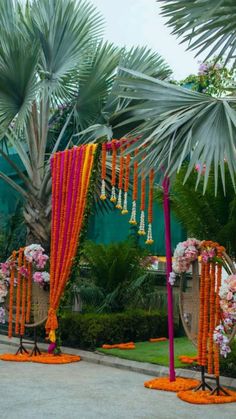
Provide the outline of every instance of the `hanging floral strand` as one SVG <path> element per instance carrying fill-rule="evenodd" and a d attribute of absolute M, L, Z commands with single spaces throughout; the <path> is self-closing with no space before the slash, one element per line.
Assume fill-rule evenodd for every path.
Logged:
<path fill-rule="evenodd" d="M 112 187 L 111 196 L 110 201 L 114 203 L 117 201 L 116 192 L 116 163 L 117 155 L 116 144 L 116 140 L 112 140 L 112 177 L 111 183 Z"/>
<path fill-rule="evenodd" d="M 215 324 L 215 263 L 213 262 L 211 263 L 210 276 L 210 301 L 209 299 L 210 307 L 210 313 L 209 326 L 209 334 L 208 355 L 208 373 L 211 374 L 213 373 L 213 349 L 214 349 L 213 345 L 214 341 L 213 339 Z"/>
<path fill-rule="evenodd" d="M 221 315 L 220 308 L 220 301 L 219 292 L 221 284 L 222 274 L 222 265 L 218 263 L 217 265 L 216 292 L 215 310 L 216 316 L 216 324 L 217 326 L 220 322 Z M 219 377 L 220 373 L 219 368 L 219 356 L 220 352 L 219 345 L 215 344 L 214 347 L 214 373 L 216 377 Z M 219 255 L 220 254 L 216 255 L 219 256 Z"/>
<path fill-rule="evenodd" d="M 106 176 L 106 143 L 103 143 L 102 146 L 102 178 L 101 193 L 100 198 L 101 200 L 105 200 L 106 198 L 106 186 L 105 182 Z"/>
<path fill-rule="evenodd" d="M 10 274 L 10 281 L 9 300 L 9 310 L 8 329 L 8 337 L 11 338 L 12 336 L 12 327 L 13 307 L 14 289 L 15 271 L 15 267 L 14 263 L 16 258 L 16 253 L 17 252 L 13 251 L 12 258 L 12 264 Z"/>
<path fill-rule="evenodd" d="M 24 273 L 22 280 L 22 294 L 21 311 L 20 330 L 20 335 L 23 336 L 25 331 L 25 318 L 26 302 L 27 290 L 27 286 L 26 277 Z M 23 265 L 24 271 L 25 272 L 27 268 L 26 269 L 27 263 L 25 256 Z"/>
<path fill-rule="evenodd" d="M 120 151 L 120 158 L 119 177 L 118 188 L 119 190 L 118 195 L 118 199 L 116 207 L 117 208 L 122 210 L 122 191 L 123 185 L 124 167 L 124 163 L 123 148 L 121 144 Z M 121 139 L 121 143 L 122 145 L 122 141 Z"/>
<path fill-rule="evenodd" d="M 150 173 L 149 174 L 149 193 L 148 212 L 148 228 L 147 239 L 145 243 L 150 245 L 153 244 L 154 241 L 152 235 L 152 230 L 153 212 L 153 196 L 154 178 L 154 169 L 151 169 Z"/>
<path fill-rule="evenodd" d="M 133 171 L 133 189 L 132 204 L 131 219 L 130 217 L 129 223 L 133 225 L 137 225 L 136 214 L 136 203 L 138 195 L 138 162 L 136 161 L 134 162 Z M 135 150 L 135 156 L 137 155 L 138 151 L 139 150 Z"/>
<path fill-rule="evenodd" d="M 141 213 L 140 218 L 140 222 L 138 234 L 140 235 L 144 235 L 146 234 L 145 229 L 145 211 L 144 213 L 145 207 L 145 199 L 146 193 L 145 195 L 146 189 L 146 179 L 143 173 L 142 172 L 141 179 L 141 200 L 140 209 Z"/>
<path fill-rule="evenodd" d="M 124 192 L 124 197 L 123 208 L 122 213 L 123 215 L 128 213 L 127 203 L 128 195 L 129 184 L 130 168 L 130 154 L 126 156 L 125 163 L 125 175 Z"/>
<path fill-rule="evenodd" d="M 20 315 L 21 297 L 21 273 L 20 269 L 22 265 L 23 251 L 22 247 L 19 251 L 18 258 L 18 267 L 17 284 L 16 303 L 16 313 L 15 332 L 17 334 L 19 334 L 19 327 Z"/>
<path fill-rule="evenodd" d="M 30 321 L 31 302 L 32 286 L 32 263 L 30 262 L 29 261 L 27 265 L 28 275 L 28 279 L 27 296 L 27 302 L 26 319 L 26 323 L 29 323 Z"/>

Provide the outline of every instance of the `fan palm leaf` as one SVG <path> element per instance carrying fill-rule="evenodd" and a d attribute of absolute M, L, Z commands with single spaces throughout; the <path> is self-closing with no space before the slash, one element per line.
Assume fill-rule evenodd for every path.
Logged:
<path fill-rule="evenodd" d="M 173 30 L 173 34 L 184 37 L 182 42 L 189 42 L 188 49 L 198 50 L 197 55 L 207 50 L 206 59 L 216 54 L 216 61 L 220 58 L 224 59 L 225 64 L 232 60 L 232 65 L 236 68 L 236 61 L 235 57 L 236 47 L 236 4 L 234 0 L 181 0 L 158 0 L 162 5 L 162 14 L 169 19 L 167 23 Z"/>
<path fill-rule="evenodd" d="M 134 100 L 144 102 L 128 108 L 130 115 L 122 124 L 135 123 L 139 124 L 137 129 L 132 132 L 133 135 L 141 135 L 140 141 L 132 147 L 146 145 L 145 152 L 146 156 L 143 162 L 143 167 L 147 172 L 152 166 L 170 176 L 179 171 L 184 161 L 189 160 L 186 179 L 196 164 L 206 165 L 206 171 L 204 179 L 204 190 L 205 192 L 211 166 L 214 167 L 215 184 L 217 188 L 219 170 L 221 174 L 223 185 L 225 184 L 224 162 L 227 161 L 233 184 L 235 180 L 236 164 L 236 112 L 233 106 L 234 99 L 220 98 L 215 98 L 158 80 L 127 69 L 128 76 L 120 80 L 121 91 L 119 92 L 120 96 Z M 197 183 L 201 180 L 199 172 Z"/>

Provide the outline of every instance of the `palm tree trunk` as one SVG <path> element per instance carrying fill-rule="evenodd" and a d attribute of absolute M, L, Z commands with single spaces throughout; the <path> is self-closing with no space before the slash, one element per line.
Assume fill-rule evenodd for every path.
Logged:
<path fill-rule="evenodd" d="M 43 246 L 46 252 L 48 252 L 50 248 L 50 223 L 51 213 L 50 206 L 39 201 L 35 201 L 33 205 L 29 200 L 25 205 L 23 213 L 27 229 L 27 233 L 26 244 L 38 243 Z"/>

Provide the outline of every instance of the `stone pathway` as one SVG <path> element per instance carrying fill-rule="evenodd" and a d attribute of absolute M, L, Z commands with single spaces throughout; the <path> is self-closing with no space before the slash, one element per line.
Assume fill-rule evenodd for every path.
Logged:
<path fill-rule="evenodd" d="M 15 363 L 0 361 L 0 378 L 1 382 L 0 401 L 0 419 L 111 419 L 195 419 L 199 418 L 216 419 L 234 419 L 236 414 L 236 404 L 205 406 L 198 406 L 185 403 L 178 399 L 174 393 L 162 392 L 143 388 L 143 382 L 151 378 L 147 375 L 84 361 L 75 364 L 59 365 L 50 365 L 27 363 Z M 0 352 L 14 352 L 15 348 L 0 343 Z"/>

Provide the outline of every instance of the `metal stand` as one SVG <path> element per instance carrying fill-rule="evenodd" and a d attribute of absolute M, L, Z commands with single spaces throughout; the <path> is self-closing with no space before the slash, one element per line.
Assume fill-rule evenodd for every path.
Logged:
<path fill-rule="evenodd" d="M 229 392 L 226 391 L 220 384 L 219 376 L 214 378 L 216 379 L 216 387 L 211 391 L 211 395 L 215 394 L 215 392 L 218 397 L 221 393 L 222 393 L 227 396 L 230 396 Z"/>
<path fill-rule="evenodd" d="M 26 349 L 23 344 L 23 335 L 20 335 L 20 344 L 18 349 L 15 355 L 27 353 L 26 354 L 30 353 L 26 350 Z"/>
<path fill-rule="evenodd" d="M 34 327 L 34 345 L 32 350 L 30 354 L 30 356 L 32 356 L 41 355 L 41 351 L 40 351 L 38 346 L 37 343 L 37 338 L 36 327 Z"/>
<path fill-rule="evenodd" d="M 231 396 L 230 395 L 220 384 L 219 376 L 215 377 L 216 376 L 212 376 L 206 375 L 205 370 L 205 366 L 201 366 L 201 380 L 200 384 L 192 391 L 196 391 L 195 392 L 201 389 L 204 390 L 208 389 L 210 390 L 210 394 L 212 395 L 216 393 L 217 396 L 221 395 L 222 393 L 227 396 Z M 213 388 L 206 382 L 206 379 L 211 380 L 215 380 L 216 382 L 216 386 L 217 387 Z"/>

